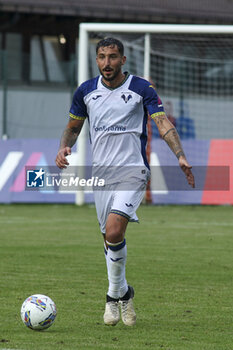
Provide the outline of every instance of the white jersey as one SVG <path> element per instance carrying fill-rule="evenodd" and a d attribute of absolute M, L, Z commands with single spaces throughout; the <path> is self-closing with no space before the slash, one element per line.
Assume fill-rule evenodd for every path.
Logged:
<path fill-rule="evenodd" d="M 93 163 L 93 167 L 117 167 L 119 174 L 119 169 L 125 169 L 125 167 L 135 167 L 140 168 L 139 173 L 145 177 L 146 172 L 141 170 L 143 168 L 149 170 L 149 165 L 146 157 L 147 125 L 148 113 L 153 117 L 164 114 L 164 110 L 161 101 L 153 87 L 149 82 L 141 78 L 126 73 L 126 77 L 122 84 L 116 88 L 112 89 L 103 83 L 101 75 L 97 77 L 89 80 L 84 83 L 76 90 L 70 110 L 70 117 L 75 119 L 82 120 L 88 117 L 90 137 L 92 147 Z"/>

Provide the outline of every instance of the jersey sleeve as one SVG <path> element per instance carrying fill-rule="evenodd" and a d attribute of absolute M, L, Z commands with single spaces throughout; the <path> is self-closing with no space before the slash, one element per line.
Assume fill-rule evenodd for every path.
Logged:
<path fill-rule="evenodd" d="M 156 92 L 153 86 L 148 82 L 144 89 L 144 104 L 146 108 L 152 119 L 157 118 L 155 117 L 165 115 L 164 108 L 162 102 L 160 98 Z"/>
<path fill-rule="evenodd" d="M 69 113 L 70 118 L 78 120 L 86 120 L 84 119 L 88 116 L 87 111 L 86 105 L 85 105 L 83 97 L 82 84 L 75 92 L 73 98 L 71 106 Z"/>

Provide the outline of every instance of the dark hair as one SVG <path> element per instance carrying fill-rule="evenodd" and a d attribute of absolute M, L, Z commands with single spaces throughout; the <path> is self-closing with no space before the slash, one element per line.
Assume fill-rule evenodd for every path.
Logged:
<path fill-rule="evenodd" d="M 108 37 L 108 38 L 103 39 L 98 42 L 96 46 L 96 54 L 98 54 L 98 51 L 100 47 L 115 46 L 117 46 L 118 50 L 122 57 L 124 54 L 124 47 L 122 43 L 122 42 L 115 38 Z"/>

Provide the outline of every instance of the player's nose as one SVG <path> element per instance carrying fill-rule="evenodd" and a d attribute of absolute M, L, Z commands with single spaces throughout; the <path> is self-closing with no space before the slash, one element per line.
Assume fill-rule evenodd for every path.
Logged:
<path fill-rule="evenodd" d="M 110 66 L 110 58 L 107 56 L 106 55 L 104 63 L 105 67 L 106 68 Z"/>

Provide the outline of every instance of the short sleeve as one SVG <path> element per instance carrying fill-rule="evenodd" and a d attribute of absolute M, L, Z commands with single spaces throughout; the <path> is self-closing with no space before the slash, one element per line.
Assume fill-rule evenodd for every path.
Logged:
<path fill-rule="evenodd" d="M 146 108 L 152 119 L 158 117 L 156 116 L 165 115 L 164 108 L 162 102 L 160 98 L 156 92 L 153 86 L 148 82 L 144 89 L 144 104 Z"/>
<path fill-rule="evenodd" d="M 88 114 L 87 115 L 87 110 L 86 105 L 85 105 L 83 96 L 82 85 L 75 91 L 73 98 L 71 106 L 69 113 L 70 118 L 72 118 L 78 120 L 85 120 Z"/>

